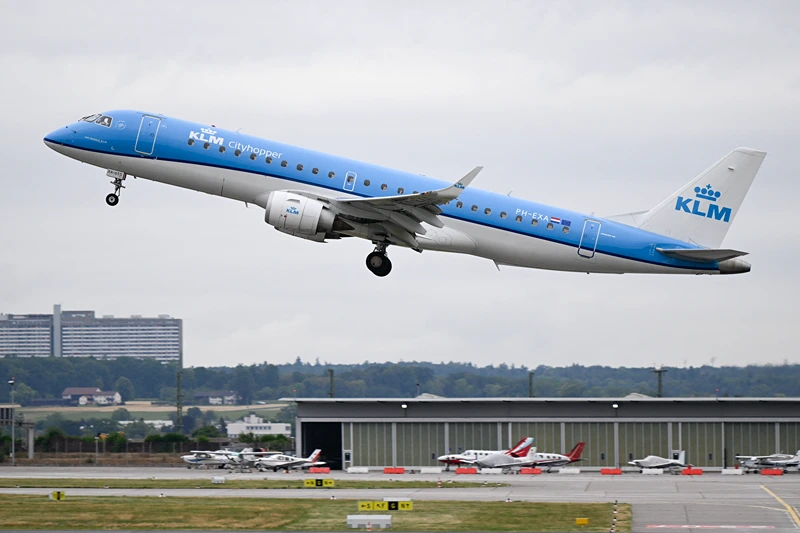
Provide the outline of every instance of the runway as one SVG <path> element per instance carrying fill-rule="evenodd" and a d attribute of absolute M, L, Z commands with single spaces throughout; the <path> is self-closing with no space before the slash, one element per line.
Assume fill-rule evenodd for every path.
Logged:
<path fill-rule="evenodd" d="M 535 476 L 507 475 L 485 475 L 457 476 L 453 474 L 388 476 L 380 473 L 362 475 L 341 473 L 331 475 L 277 474 L 234 474 L 222 471 L 167 468 L 113 468 L 91 467 L 63 468 L 29 467 L 1 467 L 0 477 L 31 478 L 50 478 L 207 479 L 211 476 L 223 475 L 228 479 L 301 479 L 309 477 L 328 477 L 357 480 L 396 479 L 441 481 L 446 484 L 448 480 L 487 482 L 495 486 L 464 489 L 449 488 L 403 489 L 239 489 L 227 488 L 205 489 L 65 489 L 69 496 L 170 497 L 328 498 L 363 500 L 379 499 L 392 496 L 423 500 L 497 501 L 558 502 L 620 502 L 633 504 L 633 531 L 673 531 L 684 529 L 767 530 L 775 533 L 800 531 L 800 474 L 777 477 L 757 476 L 723 476 L 719 474 L 706 474 L 702 476 L 644 476 L 632 473 L 621 476 L 603 476 L 598 473 L 571 475 L 554 474 Z M 34 494 L 44 496 L 59 486 L 44 489 L 0 489 L 0 494 Z M 509 486 L 497 487 L 498 482 Z"/>

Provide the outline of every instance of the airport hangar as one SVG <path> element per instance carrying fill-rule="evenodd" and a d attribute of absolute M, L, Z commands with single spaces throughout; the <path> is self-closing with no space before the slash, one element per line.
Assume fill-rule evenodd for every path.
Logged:
<path fill-rule="evenodd" d="M 392 466 L 403 467 L 440 466 L 437 456 L 473 449 L 495 450 L 508 448 L 526 436 L 535 437 L 534 446 L 541 452 L 567 453 L 578 441 L 587 442 L 580 468 L 625 467 L 629 461 L 651 455 L 670 457 L 679 450 L 686 450 L 686 462 L 699 467 L 713 469 L 735 466 L 735 455 L 766 455 L 779 452 L 794 453 L 800 449 L 800 398 L 654 398 L 648 397 L 600 398 L 429 398 L 424 396 L 416 398 L 353 399 L 345 398 L 283 398 L 297 403 L 296 435 L 298 452 L 307 457 L 315 448 L 323 449 L 323 457 L 334 470 L 353 466 L 380 467 Z"/>

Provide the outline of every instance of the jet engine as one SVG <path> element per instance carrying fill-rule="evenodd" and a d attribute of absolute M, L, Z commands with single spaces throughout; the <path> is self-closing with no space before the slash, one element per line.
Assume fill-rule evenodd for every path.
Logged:
<path fill-rule="evenodd" d="M 332 231 L 336 216 L 324 203 L 303 196 L 285 191 L 270 192 L 266 205 L 265 222 L 273 226 L 279 231 L 298 237 L 323 243 L 327 234 Z"/>

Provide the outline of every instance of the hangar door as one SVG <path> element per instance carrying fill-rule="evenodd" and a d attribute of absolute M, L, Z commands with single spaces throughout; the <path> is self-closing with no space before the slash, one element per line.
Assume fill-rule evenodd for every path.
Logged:
<path fill-rule="evenodd" d="M 342 424 L 339 422 L 310 422 L 302 424 L 302 443 L 303 449 L 299 451 L 300 455 L 307 457 L 317 448 L 322 450 L 321 458 L 331 469 L 342 470 Z"/>

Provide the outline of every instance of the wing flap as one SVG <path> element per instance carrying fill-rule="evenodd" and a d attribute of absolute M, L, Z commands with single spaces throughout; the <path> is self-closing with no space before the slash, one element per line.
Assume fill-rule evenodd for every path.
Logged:
<path fill-rule="evenodd" d="M 718 261 L 724 261 L 749 254 L 746 252 L 730 249 L 678 249 L 656 248 L 656 250 L 666 256 L 695 262 L 700 262 L 705 263 Z"/>

